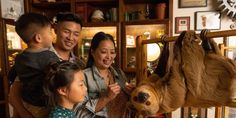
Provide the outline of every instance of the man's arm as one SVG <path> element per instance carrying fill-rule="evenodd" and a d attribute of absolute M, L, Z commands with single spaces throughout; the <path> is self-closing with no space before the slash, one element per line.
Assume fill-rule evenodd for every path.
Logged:
<path fill-rule="evenodd" d="M 31 113 L 25 109 L 25 108 L 22 101 L 21 94 L 22 85 L 20 81 L 16 81 L 12 84 L 9 94 L 9 103 L 13 106 L 15 110 L 13 111 L 17 111 L 17 112 L 21 118 L 33 118 L 33 114 L 32 116 Z"/>

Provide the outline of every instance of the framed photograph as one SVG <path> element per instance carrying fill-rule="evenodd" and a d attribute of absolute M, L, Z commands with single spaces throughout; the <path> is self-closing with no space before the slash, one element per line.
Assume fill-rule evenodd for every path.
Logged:
<path fill-rule="evenodd" d="M 175 20 L 175 33 L 181 33 L 182 31 L 186 31 L 190 30 L 190 17 L 176 17 Z"/>
<path fill-rule="evenodd" d="M 223 114 L 224 118 L 235 118 L 236 116 L 236 108 L 227 107 L 223 107 L 223 111 L 224 115 Z"/>
<path fill-rule="evenodd" d="M 24 14 L 24 0 L 1 0 L 1 12 L 2 18 L 8 19 L 12 19 L 14 20 L 18 19 L 19 16 L 23 14 Z"/>
<path fill-rule="evenodd" d="M 179 0 L 179 8 L 184 8 L 199 7 L 206 7 L 207 5 L 207 0 Z"/>
<path fill-rule="evenodd" d="M 133 35 L 126 35 L 126 47 L 129 48 L 135 48 L 136 47 L 136 43 L 135 39 Z"/>
<path fill-rule="evenodd" d="M 220 20 L 221 15 L 219 11 L 198 11 L 200 12 L 195 12 L 195 30 L 210 29 L 215 30 L 220 29 L 221 23 L 221 18 Z"/>

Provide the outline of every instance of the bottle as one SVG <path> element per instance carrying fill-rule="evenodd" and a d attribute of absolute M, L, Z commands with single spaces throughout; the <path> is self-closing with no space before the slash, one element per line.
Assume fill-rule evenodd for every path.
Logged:
<path fill-rule="evenodd" d="M 145 17 L 147 19 L 149 19 L 150 15 L 150 11 L 148 3 L 146 6 Z"/>
<path fill-rule="evenodd" d="M 156 17 L 157 19 L 161 19 L 161 20 L 165 18 L 165 15 L 166 3 L 160 3 L 156 5 Z"/>

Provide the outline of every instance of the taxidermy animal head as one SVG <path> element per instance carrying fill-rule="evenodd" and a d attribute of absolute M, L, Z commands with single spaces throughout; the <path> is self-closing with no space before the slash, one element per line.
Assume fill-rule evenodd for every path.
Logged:
<path fill-rule="evenodd" d="M 235 63 L 231 60 L 221 55 L 219 49 L 216 44 L 212 39 L 203 38 L 196 35 L 194 31 L 187 32 L 182 32 L 176 41 L 172 50 L 168 47 L 169 43 L 165 43 L 164 48 L 160 57 L 157 67 L 155 71 L 147 80 L 143 80 L 132 93 L 131 101 L 136 110 L 144 115 L 149 116 L 155 116 L 159 113 L 170 112 L 175 110 L 180 107 L 188 106 L 197 107 L 203 107 L 220 106 L 225 105 L 235 107 L 236 105 L 231 98 L 236 92 L 236 67 Z"/>

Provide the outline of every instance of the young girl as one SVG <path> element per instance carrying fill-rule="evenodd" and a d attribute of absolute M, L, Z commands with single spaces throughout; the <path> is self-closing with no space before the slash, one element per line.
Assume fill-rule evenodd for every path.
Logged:
<path fill-rule="evenodd" d="M 86 86 L 84 84 L 84 75 L 81 69 L 76 64 L 66 61 L 61 61 L 50 65 L 50 68 L 44 84 L 44 89 L 45 93 L 48 98 L 48 105 L 53 108 L 49 115 L 49 118 L 76 118 L 76 116 L 72 109 L 75 103 L 82 102 L 86 96 L 87 90 Z"/>

